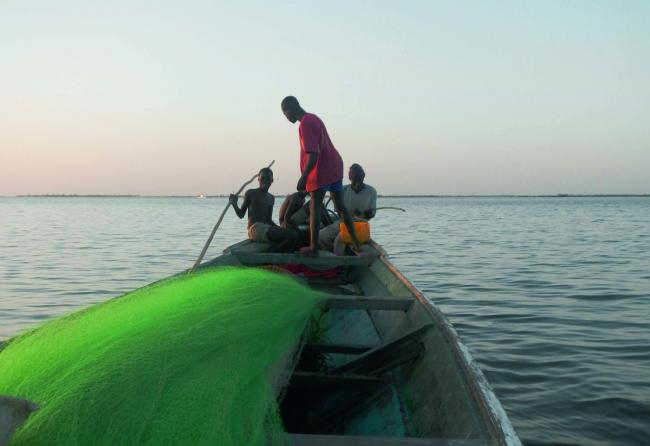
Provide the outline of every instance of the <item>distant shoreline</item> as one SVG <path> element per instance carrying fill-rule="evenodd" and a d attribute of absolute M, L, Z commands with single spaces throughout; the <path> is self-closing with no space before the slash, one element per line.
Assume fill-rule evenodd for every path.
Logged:
<path fill-rule="evenodd" d="M 424 194 L 402 195 L 379 195 L 378 198 L 403 198 L 407 199 L 416 198 L 580 198 L 593 197 L 597 198 L 618 197 L 650 197 L 650 193 L 644 194 L 551 194 L 529 195 L 506 194 L 500 195 L 446 195 Z M 228 198 L 229 194 L 222 194 L 208 195 L 200 197 L 193 195 L 148 195 L 126 194 L 25 194 L 23 195 L 14 195 L 0 196 L 3 198 L 195 198 L 199 199 L 224 198 Z M 287 194 L 279 194 L 275 197 L 285 197 Z"/>

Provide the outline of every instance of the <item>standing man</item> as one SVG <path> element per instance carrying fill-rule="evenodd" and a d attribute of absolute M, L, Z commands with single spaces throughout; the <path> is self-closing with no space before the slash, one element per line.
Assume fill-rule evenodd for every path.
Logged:
<path fill-rule="evenodd" d="M 347 228 L 353 239 L 355 248 L 360 249 L 350 214 L 343 201 L 342 187 L 343 171 L 343 161 L 330 139 L 324 124 L 316 115 L 306 112 L 295 97 L 287 96 L 282 100 L 281 105 L 282 110 L 287 119 L 292 123 L 299 121 L 300 161 L 301 176 L 297 185 L 297 190 L 306 192 L 311 195 L 310 208 L 310 246 L 304 253 L 310 255 L 318 256 L 318 246 L 322 204 L 325 193 L 329 192 L 336 209 Z"/>

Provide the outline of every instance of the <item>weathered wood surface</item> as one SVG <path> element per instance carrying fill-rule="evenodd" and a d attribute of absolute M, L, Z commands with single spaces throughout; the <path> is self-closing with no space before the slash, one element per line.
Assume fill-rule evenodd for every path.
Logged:
<path fill-rule="evenodd" d="M 239 261 L 246 265 L 256 265 L 275 264 L 279 265 L 286 264 L 298 264 L 316 268 L 332 268 L 342 266 L 368 266 L 377 258 L 371 255 L 350 256 L 321 255 L 317 257 L 304 256 L 287 253 L 274 253 L 244 252 L 235 250 L 231 252 Z"/>
<path fill-rule="evenodd" d="M 323 343 L 314 343 L 310 344 L 305 344 L 303 351 L 306 353 L 322 353 L 357 354 L 363 353 L 376 347 L 372 345 L 358 344 L 345 344 Z"/>
<path fill-rule="evenodd" d="M 424 338 L 388 349 L 392 341 L 367 351 L 355 346 L 353 337 L 337 339 L 338 344 L 332 347 L 317 345 L 312 348 L 323 353 L 340 351 L 355 355 L 354 359 L 344 364 L 338 373 L 311 374 L 304 372 L 295 372 L 298 393 L 310 389 L 327 391 L 344 388 L 377 392 L 400 381 L 383 382 L 389 376 L 393 377 L 405 369 L 396 367 L 410 363 L 415 367 L 421 380 L 416 387 L 436 379 L 455 390 L 434 396 L 446 411 L 434 414 L 430 393 L 419 392 L 414 406 L 419 412 L 409 413 L 411 421 L 422 434 L 439 439 L 329 436 L 309 435 L 294 438 L 301 446 L 348 445 L 417 445 L 422 444 L 456 446 L 491 444 L 519 446 L 521 445 L 504 412 L 480 371 L 460 342 L 456 333 L 438 310 L 391 264 L 382 248 L 373 242 L 369 245 L 374 251 L 375 257 L 340 257 L 324 254 L 316 258 L 263 252 L 267 247 L 252 242 L 227 249 L 224 253 L 236 264 L 253 265 L 297 263 L 322 270 L 341 266 L 345 273 L 334 279 L 311 278 L 304 281 L 311 286 L 329 293 L 336 293 L 334 285 L 353 283 L 367 296 L 343 296 L 339 301 L 329 301 L 330 308 L 367 310 L 381 336 L 391 339 L 394 333 L 393 327 L 402 326 L 409 320 L 417 327 L 432 320 L 437 330 Z M 433 354 L 435 361 L 413 361 L 425 351 Z M 382 433 L 368 431 L 366 435 L 382 435 Z M 298 429 L 293 432 L 320 432 Z M 455 440 L 469 437 L 475 440 Z M 490 440 L 476 440 L 479 436 Z M 368 342 L 357 338 L 356 342 Z M 394 371 L 389 375 L 384 373 L 390 370 Z"/>
<path fill-rule="evenodd" d="M 332 389 L 361 390 L 366 390 L 388 384 L 388 378 L 354 374 L 342 375 L 296 371 L 293 374 L 290 385 L 297 388 L 313 390 L 328 390 Z"/>
<path fill-rule="evenodd" d="M 332 294 L 321 304 L 325 307 L 335 309 L 351 309 L 374 310 L 405 311 L 409 309 L 415 300 L 408 298 L 382 297 L 378 296 L 358 296 L 340 295 Z"/>
<path fill-rule="evenodd" d="M 356 358 L 330 371 L 330 373 L 339 374 L 355 373 L 364 374 L 379 374 L 405 363 L 415 358 L 422 352 L 423 348 L 421 341 L 426 332 L 435 325 L 430 323 L 411 331 L 399 338 L 368 351 L 360 355 Z"/>

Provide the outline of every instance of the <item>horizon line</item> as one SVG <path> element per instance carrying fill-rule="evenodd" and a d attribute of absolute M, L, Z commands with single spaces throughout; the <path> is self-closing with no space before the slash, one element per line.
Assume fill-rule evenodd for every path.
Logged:
<path fill-rule="evenodd" d="M 378 194 L 378 198 L 472 198 L 470 197 L 481 198 L 500 197 L 505 198 L 510 197 L 533 198 L 537 197 L 542 198 L 594 197 L 650 197 L 650 193 L 610 193 L 588 194 L 557 193 L 555 194 Z M 195 198 L 200 199 L 223 198 L 228 198 L 230 194 L 196 195 L 154 195 L 132 194 L 78 194 L 32 194 L 0 195 L 1 198 Z M 275 197 L 285 197 L 290 194 L 276 194 Z"/>

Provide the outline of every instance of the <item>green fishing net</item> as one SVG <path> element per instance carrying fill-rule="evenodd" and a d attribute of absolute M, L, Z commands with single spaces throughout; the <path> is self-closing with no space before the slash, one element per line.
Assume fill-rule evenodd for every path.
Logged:
<path fill-rule="evenodd" d="M 269 377 L 300 336 L 319 298 L 318 294 L 286 276 L 255 269 L 214 269 L 189 275 L 183 275 L 152 285 L 71 315 L 52 321 L 13 340 L 0 353 L 0 394 L 14 395 L 34 401 L 42 406 L 13 437 L 10 446 L 35 445 L 231 445 L 284 444 L 285 438 Z"/>

